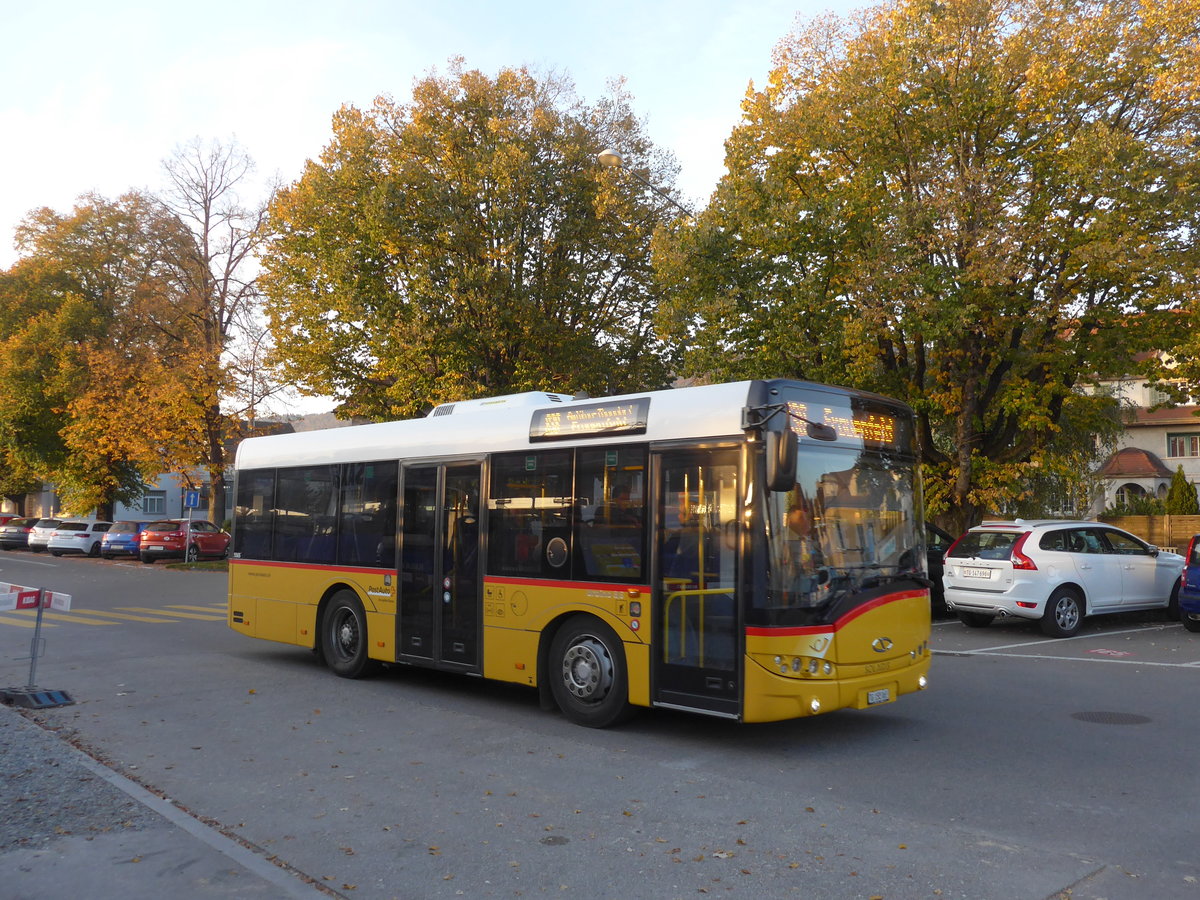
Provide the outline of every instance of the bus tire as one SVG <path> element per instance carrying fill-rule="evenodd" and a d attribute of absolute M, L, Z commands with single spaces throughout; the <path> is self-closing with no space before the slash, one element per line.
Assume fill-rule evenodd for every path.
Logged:
<path fill-rule="evenodd" d="M 619 723 L 633 713 L 628 698 L 628 676 L 622 644 L 611 628 L 592 616 L 576 615 L 562 624 L 551 643 L 547 674 L 555 702 L 568 720 L 586 727 L 602 728 Z"/>
<path fill-rule="evenodd" d="M 320 649 L 322 657 L 330 669 L 342 678 L 358 678 L 368 673 L 370 665 L 368 654 L 368 634 L 364 608 L 353 590 L 343 589 L 335 593 L 330 599 L 323 613 L 320 634 Z"/>

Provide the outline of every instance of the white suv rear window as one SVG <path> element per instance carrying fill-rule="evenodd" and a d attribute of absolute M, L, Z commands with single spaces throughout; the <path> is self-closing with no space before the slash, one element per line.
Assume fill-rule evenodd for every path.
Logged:
<path fill-rule="evenodd" d="M 1014 544 L 1023 532 L 988 532 L 968 532 L 947 553 L 947 558 L 974 558 L 1000 560 L 1009 558 Z"/>

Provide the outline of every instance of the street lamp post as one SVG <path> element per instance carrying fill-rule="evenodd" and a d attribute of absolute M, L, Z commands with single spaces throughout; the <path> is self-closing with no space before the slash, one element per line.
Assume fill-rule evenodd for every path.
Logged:
<path fill-rule="evenodd" d="M 691 220 L 695 221 L 694 213 L 670 195 L 652 183 L 634 169 L 628 167 L 620 153 L 613 148 L 606 148 L 597 155 L 597 159 L 601 165 L 610 168 L 620 168 L 627 172 L 657 195 L 678 209 Z"/>

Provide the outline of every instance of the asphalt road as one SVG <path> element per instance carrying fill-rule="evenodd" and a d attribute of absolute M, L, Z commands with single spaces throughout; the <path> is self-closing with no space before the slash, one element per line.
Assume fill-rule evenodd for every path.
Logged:
<path fill-rule="evenodd" d="M 400 667 L 359 683 L 335 678 L 305 651 L 242 638 L 224 626 L 224 576 L 16 552 L 0 555 L 0 580 L 72 593 L 73 611 L 48 619 L 37 685 L 70 693 L 77 703 L 35 715 L 114 768 L 339 896 L 365 898 L 565 896 L 670 898 L 703 895 L 826 898 L 1200 898 L 1197 690 L 1200 686 L 1200 638 L 1152 614 L 1096 620 L 1076 639 L 1052 641 L 1019 622 L 969 630 L 951 619 L 934 625 L 932 688 L 886 707 L 781 724 L 749 726 L 654 710 L 613 731 L 584 730 L 540 709 L 533 691 Z M 0 613 L 0 685 L 26 682 L 31 631 L 27 613 Z"/>

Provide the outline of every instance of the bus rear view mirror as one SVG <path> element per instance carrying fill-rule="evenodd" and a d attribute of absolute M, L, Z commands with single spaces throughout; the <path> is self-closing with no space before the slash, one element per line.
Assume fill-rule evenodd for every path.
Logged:
<path fill-rule="evenodd" d="M 777 492 L 790 490 L 795 486 L 798 445 L 797 437 L 789 427 L 782 430 L 767 429 L 764 436 L 766 459 L 766 478 L 768 490 Z"/>

